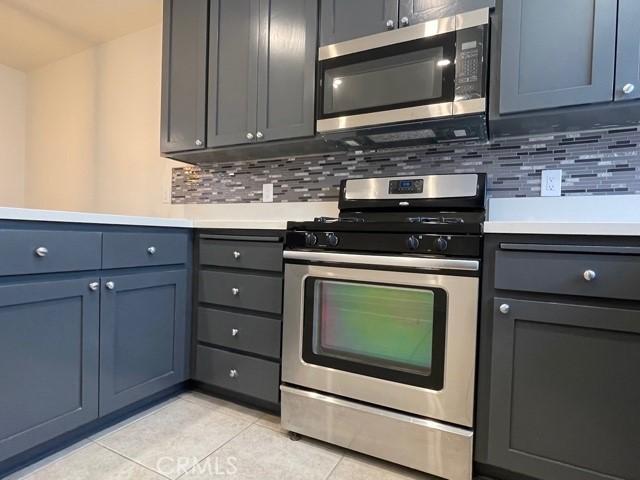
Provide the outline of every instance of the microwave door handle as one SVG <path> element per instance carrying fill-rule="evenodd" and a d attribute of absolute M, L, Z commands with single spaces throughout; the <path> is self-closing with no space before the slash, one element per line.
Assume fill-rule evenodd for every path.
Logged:
<path fill-rule="evenodd" d="M 480 260 L 444 258 L 433 258 L 410 256 L 392 256 L 322 252 L 297 251 L 285 250 L 283 254 L 284 259 L 326 263 L 352 264 L 357 265 L 394 267 L 401 268 L 407 268 L 423 270 L 444 270 L 479 271 L 480 265 Z"/>

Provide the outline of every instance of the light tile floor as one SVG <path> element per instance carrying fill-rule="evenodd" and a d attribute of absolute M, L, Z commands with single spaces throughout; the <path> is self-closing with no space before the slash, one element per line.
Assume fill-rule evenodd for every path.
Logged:
<path fill-rule="evenodd" d="M 307 438 L 293 443 L 280 426 L 278 417 L 197 392 L 187 392 L 128 419 L 10 476 L 7 480 L 176 480 L 248 479 L 263 480 L 401 480 L 434 478 L 420 473 Z"/>

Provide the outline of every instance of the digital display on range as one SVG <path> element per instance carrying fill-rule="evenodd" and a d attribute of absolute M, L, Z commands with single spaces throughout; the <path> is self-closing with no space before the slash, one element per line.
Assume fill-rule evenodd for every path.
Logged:
<path fill-rule="evenodd" d="M 389 194 L 414 194 L 423 193 L 423 179 L 400 179 L 398 180 L 390 180 L 389 185 Z"/>

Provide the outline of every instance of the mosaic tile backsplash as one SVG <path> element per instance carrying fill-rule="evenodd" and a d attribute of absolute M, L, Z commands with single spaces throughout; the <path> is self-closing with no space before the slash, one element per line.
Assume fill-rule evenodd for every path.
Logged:
<path fill-rule="evenodd" d="M 415 175 L 449 173 L 485 172 L 488 176 L 488 197 L 519 197 L 540 195 L 541 171 L 545 169 L 563 169 L 562 195 L 640 194 L 640 132 L 636 127 L 603 131 L 593 131 L 515 139 L 498 140 L 488 144 L 466 144 L 426 146 L 421 149 L 357 155 L 352 154 L 271 160 L 260 160 L 229 162 L 172 169 L 172 203 L 187 204 L 261 202 L 263 183 L 274 183 L 274 202 L 317 201 L 337 200 L 339 183 L 342 179 L 375 176 Z"/>

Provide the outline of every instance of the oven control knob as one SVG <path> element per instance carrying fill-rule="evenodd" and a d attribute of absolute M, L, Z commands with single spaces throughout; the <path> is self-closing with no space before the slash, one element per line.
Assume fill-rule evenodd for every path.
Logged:
<path fill-rule="evenodd" d="M 327 241 L 330 247 L 335 247 L 338 245 L 339 241 L 338 237 L 335 234 L 331 233 L 327 235 Z"/>
<path fill-rule="evenodd" d="M 419 246 L 420 242 L 418 238 L 417 237 L 412 235 L 408 238 L 406 242 L 407 246 L 410 250 L 417 250 Z"/>
<path fill-rule="evenodd" d="M 441 252 L 445 251 L 448 247 L 448 243 L 446 239 L 442 237 L 440 237 L 435 240 L 434 245 L 436 249 L 437 250 Z"/>
<path fill-rule="evenodd" d="M 317 237 L 315 234 L 311 233 L 306 233 L 305 236 L 305 245 L 309 247 L 314 247 L 317 243 Z"/>

